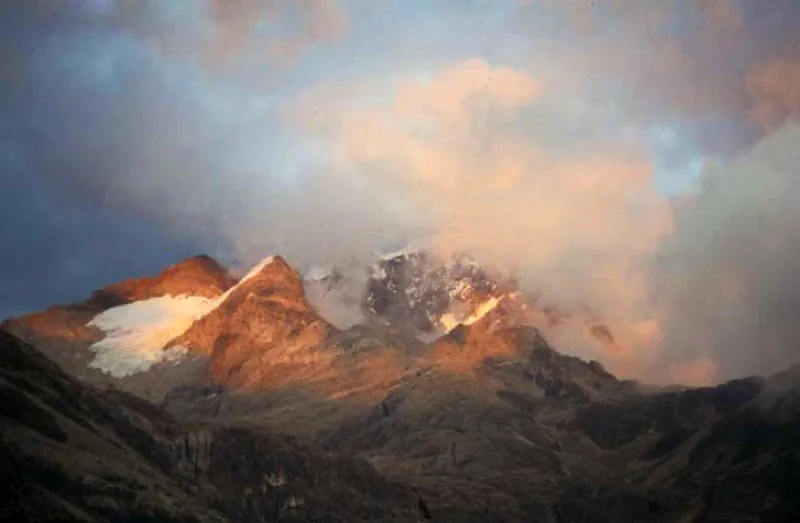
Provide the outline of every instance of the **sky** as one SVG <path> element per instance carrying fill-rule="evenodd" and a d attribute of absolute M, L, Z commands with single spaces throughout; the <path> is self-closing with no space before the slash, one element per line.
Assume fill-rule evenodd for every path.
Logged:
<path fill-rule="evenodd" d="M 414 241 L 444 253 L 465 252 L 518 275 L 523 284 L 567 308 L 588 306 L 613 327 L 619 344 L 598 356 L 577 346 L 558 348 L 598 358 L 619 374 L 659 382 L 703 384 L 744 375 L 775 372 L 800 360 L 800 232 L 797 179 L 800 165 L 800 3 L 793 0 L 714 0 L 639 2 L 612 0 L 10 0 L 0 5 L 0 318 L 80 299 L 99 287 L 127 277 L 150 275 L 184 257 L 205 252 L 239 269 L 279 253 L 303 270 L 350 256 L 361 258 Z"/>

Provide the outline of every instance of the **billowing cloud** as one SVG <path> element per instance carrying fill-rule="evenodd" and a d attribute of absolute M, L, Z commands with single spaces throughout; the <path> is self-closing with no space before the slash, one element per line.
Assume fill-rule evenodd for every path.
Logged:
<path fill-rule="evenodd" d="M 772 130 L 784 123 L 800 116 L 800 51 L 797 60 L 784 59 L 775 59 L 762 64 L 750 72 L 748 79 L 748 85 L 752 100 L 750 111 L 751 118 L 766 130 Z"/>
<path fill-rule="evenodd" d="M 533 62 L 547 64 L 558 77 L 573 77 L 578 84 L 594 83 L 595 88 L 619 95 L 630 119 L 667 123 L 676 126 L 709 154 L 725 154 L 755 141 L 762 133 L 757 129 L 765 119 L 782 121 L 790 114 L 797 114 L 790 93 L 797 90 L 791 66 L 800 58 L 800 40 L 797 29 L 800 12 L 794 0 L 777 0 L 769 4 L 731 0 L 708 0 L 693 2 L 667 1 L 652 3 L 633 3 L 622 0 L 534 0 L 520 2 L 519 24 L 525 26 L 534 46 L 541 47 L 543 41 L 551 54 L 543 58 L 533 52 Z M 547 24 L 537 23 L 541 19 L 549 20 Z"/>
<path fill-rule="evenodd" d="M 676 232 L 663 245 L 655 277 L 664 314 L 664 357 L 678 362 L 701 357 L 711 359 L 718 368 L 718 379 L 752 373 L 776 372 L 795 362 L 800 354 L 800 330 L 796 316 L 800 301 L 800 193 L 796 190 L 797 176 L 800 171 L 800 126 L 789 123 L 752 147 L 740 152 L 728 164 L 706 178 L 702 191 L 697 197 L 678 208 Z"/>
<path fill-rule="evenodd" d="M 653 380 L 699 382 L 776 369 L 797 359 L 793 316 L 796 212 L 790 173 L 796 173 L 800 14 L 796 1 L 746 2 L 739 0 L 664 1 L 514 0 L 480 3 L 289 1 L 30 0 L 0 3 L 0 120 L 2 244 L 16 246 L 0 263 L 6 310 L 40 307 L 80 296 L 110 280 L 149 272 L 200 249 L 242 266 L 278 251 L 303 268 L 424 238 L 443 252 L 468 250 L 487 262 L 515 271 L 525 282 L 568 307 L 589 307 L 612 326 L 615 343 L 603 348 L 569 331 L 555 342 L 562 350 L 594 356 L 600 349 L 614 371 Z"/>
<path fill-rule="evenodd" d="M 345 12 L 335 0 L 302 0 L 298 1 L 284 0 L 207 0 L 207 9 L 211 16 L 212 32 L 208 39 L 209 46 L 207 57 L 215 63 L 246 59 L 250 61 L 267 58 L 276 62 L 284 62 L 296 59 L 310 44 L 334 42 L 346 32 L 348 22 Z"/>
<path fill-rule="evenodd" d="M 429 241 L 443 253 L 474 252 L 485 262 L 520 274 L 528 285 L 568 308 L 589 307 L 603 311 L 604 319 L 636 331 L 638 323 L 653 321 L 642 311 L 648 297 L 645 264 L 671 226 L 670 206 L 652 187 L 652 168 L 646 155 L 626 144 L 623 135 L 608 133 L 605 139 L 588 139 L 580 127 L 589 120 L 614 125 L 605 113 L 585 109 L 575 128 L 563 128 L 570 112 L 555 86 L 545 86 L 529 73 L 504 67 L 494 67 L 479 59 L 471 59 L 451 65 L 425 78 L 401 78 L 384 90 L 389 93 L 382 102 L 346 96 L 353 89 L 323 89 L 306 96 L 296 114 L 305 124 L 336 144 L 354 170 L 393 188 L 432 229 Z M 606 357 L 637 360 L 633 347 L 622 344 Z M 627 372 L 643 362 L 629 361 Z M 555 133 L 560 147 L 550 148 Z"/>

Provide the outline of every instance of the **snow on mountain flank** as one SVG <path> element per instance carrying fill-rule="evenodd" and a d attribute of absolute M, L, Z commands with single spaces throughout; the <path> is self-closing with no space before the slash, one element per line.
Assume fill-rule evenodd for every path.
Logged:
<path fill-rule="evenodd" d="M 499 298 L 495 297 L 491 297 L 491 298 L 484 302 L 476 309 L 474 313 L 467 318 L 462 324 L 471 325 L 481 319 L 487 314 L 493 310 L 500 302 Z"/>
<path fill-rule="evenodd" d="M 261 262 L 255 266 L 235 285 L 230 288 L 213 301 L 212 305 L 208 311 L 206 311 L 200 316 L 197 319 L 209 313 L 221 304 L 237 289 L 242 285 L 259 274 L 262 270 L 274 261 L 274 257 L 271 256 L 266 258 Z"/>
<path fill-rule="evenodd" d="M 492 297 L 479 305 L 471 315 L 462 320 L 458 320 L 454 313 L 445 313 L 439 320 L 446 333 L 449 332 L 459 324 L 468 325 L 472 325 L 481 319 L 495 308 L 500 303 L 500 299 L 496 297 Z"/>
<path fill-rule="evenodd" d="M 180 359 L 185 353 L 186 349 L 176 348 L 166 351 L 162 350 L 168 342 L 181 335 L 189 329 L 196 319 L 209 311 L 213 302 L 207 298 L 183 295 L 175 297 L 169 295 L 135 302 L 109 309 L 93 318 L 88 324 L 104 331 L 106 337 L 90 346 L 96 357 L 90 362 L 89 367 L 96 368 L 119 378 L 147 370 L 153 365 L 162 361 Z"/>
<path fill-rule="evenodd" d="M 179 361 L 188 350 L 180 347 L 163 350 L 168 343 L 186 332 L 194 322 L 210 313 L 226 300 L 237 288 L 260 273 L 264 268 L 274 261 L 274 257 L 268 257 L 254 267 L 235 285 L 215 299 L 186 295 L 174 296 L 168 295 L 134 302 L 109 309 L 94 317 L 87 325 L 97 327 L 105 333 L 104 338 L 89 347 L 96 355 L 89 365 L 119 378 L 146 371 L 155 364 L 164 361 Z"/>

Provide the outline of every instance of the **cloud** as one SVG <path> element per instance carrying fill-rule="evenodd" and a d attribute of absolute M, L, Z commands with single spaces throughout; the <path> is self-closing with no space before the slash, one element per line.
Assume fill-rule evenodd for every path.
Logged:
<path fill-rule="evenodd" d="M 765 67 L 775 72 L 775 59 L 785 66 L 800 59 L 800 39 L 796 30 L 800 19 L 797 3 L 790 0 L 778 0 L 769 4 L 728 0 L 708 0 L 696 2 L 664 1 L 652 5 L 614 0 L 599 2 L 588 0 L 536 0 L 521 3 L 518 19 L 524 33 L 529 36 L 534 50 L 546 43 L 547 55 L 531 54 L 534 64 L 547 63 L 558 77 L 572 77 L 580 84 L 592 83 L 624 103 L 629 119 L 675 125 L 708 154 L 725 155 L 754 142 L 764 133 L 759 127 L 764 116 L 763 82 L 767 82 Z M 790 68 L 783 68 L 778 81 L 766 90 L 784 100 L 793 81 Z M 543 31 L 533 29 L 540 18 L 551 21 Z"/>
<path fill-rule="evenodd" d="M 174 60 L 195 62 L 211 68 L 217 73 L 249 74 L 248 69 L 257 68 L 262 75 L 273 66 L 295 63 L 313 44 L 337 42 L 348 30 L 348 15 L 336 0 L 198 0 L 190 2 L 165 2 L 158 0 L 79 0 L 67 2 L 56 0 L 30 0 L 25 2 L 5 3 L 0 9 L 0 18 L 9 35 L 0 45 L 0 56 L 8 63 L 22 59 L 18 56 L 36 43 L 19 41 L 34 32 L 60 31 L 104 31 L 128 36 Z"/>
<path fill-rule="evenodd" d="M 284 0 L 206 0 L 213 25 L 213 34 L 209 40 L 210 45 L 207 51 L 207 58 L 216 63 L 227 61 L 233 58 L 249 60 L 267 58 L 276 63 L 284 63 L 295 60 L 309 46 L 315 43 L 328 43 L 336 41 L 346 32 L 348 25 L 347 14 L 335 0 L 302 0 L 298 1 Z"/>
<path fill-rule="evenodd" d="M 565 308 L 589 307 L 611 326 L 617 342 L 600 348 L 596 341 L 569 330 L 554 334 L 557 346 L 605 361 L 615 372 L 652 381 L 700 385 L 743 374 L 775 371 L 797 359 L 797 334 L 790 311 L 797 306 L 793 281 L 798 218 L 791 173 L 798 172 L 796 147 L 800 140 L 795 127 L 786 127 L 736 154 L 720 173 L 707 178 L 699 195 L 673 203 L 654 191 L 651 152 L 633 137 L 642 133 L 625 129 L 625 112 L 589 105 L 579 107 L 556 85 L 546 84 L 525 71 L 492 66 L 480 59 L 469 59 L 432 72 L 349 84 L 330 84 L 307 93 L 291 116 L 327 143 L 333 144 L 351 170 L 392 189 L 430 229 L 429 242 L 445 253 L 468 251 L 490 264 L 516 271 L 528 285 Z"/>
<path fill-rule="evenodd" d="M 768 61 L 750 72 L 748 78 L 748 86 L 752 101 L 750 112 L 751 118 L 766 130 L 772 130 L 789 120 L 797 118 L 800 114 L 800 60 L 780 59 Z"/>
<path fill-rule="evenodd" d="M 4 301 L 28 308 L 79 297 L 110 279 L 151 272 L 200 247 L 230 263 L 248 264 L 279 251 L 302 268 L 423 238 L 444 252 L 464 250 L 517 273 L 528 284 L 568 307 L 588 306 L 611 325 L 615 342 L 604 347 L 569 332 L 556 345 L 594 358 L 599 350 L 616 372 L 654 379 L 700 381 L 770 369 L 796 358 L 791 317 L 794 261 L 790 173 L 797 171 L 791 151 L 798 116 L 799 13 L 795 1 L 743 2 L 736 0 L 668 1 L 645 4 L 616 0 L 535 0 L 472 5 L 353 2 L 256 0 L 177 2 L 148 0 L 80 1 L 33 0 L 0 3 L 0 145 L 4 156 L 0 210 L 7 216 L 0 241 L 19 248 L 2 262 Z M 685 194 L 700 172 L 716 164 L 721 173 L 706 177 L 698 194 Z M 683 199 L 671 202 L 653 186 L 668 186 Z"/>
<path fill-rule="evenodd" d="M 777 372 L 798 360 L 800 335 L 796 315 L 800 301 L 800 196 L 795 189 L 800 163 L 797 146 L 800 141 L 800 126 L 788 123 L 750 148 L 740 152 L 716 173 L 707 176 L 701 194 L 678 208 L 675 234 L 662 246 L 656 278 L 660 304 L 664 313 L 664 359 L 681 363 L 688 359 L 707 358 L 716 364 L 721 379 L 750 374 Z"/>
<path fill-rule="evenodd" d="M 265 218 L 292 189 L 293 171 L 302 170 L 302 156 L 292 148 L 292 136 L 279 133 L 280 86 L 266 92 L 248 86 L 244 79 L 207 68 L 192 47 L 205 43 L 202 3 L 138 1 L 32 1 L 3 3 L 0 9 L 0 57 L 4 81 L 0 90 L 0 150 L 4 156 L 0 174 L 0 210 L 4 217 L 0 240 L 10 251 L 0 262 L 2 301 L 1 317 L 84 298 L 91 290 L 124 278 L 156 273 L 178 259 L 205 251 L 231 263 L 249 264 L 270 251 L 255 252 L 244 236 L 265 229 Z M 306 13 L 320 11 L 309 24 L 326 39 L 334 35 L 323 28 L 333 6 L 323 2 L 291 8 L 299 27 L 280 37 L 306 39 Z M 302 215 L 297 207 L 281 206 L 296 217 Z M 322 211 L 318 222 L 329 225 Z"/>
<path fill-rule="evenodd" d="M 644 264 L 671 228 L 669 205 L 652 189 L 652 167 L 647 156 L 626 143 L 623 136 L 608 132 L 605 139 L 588 139 L 582 128 L 587 122 L 613 124 L 604 112 L 585 108 L 573 127 L 563 125 L 569 118 L 569 103 L 562 98 L 557 86 L 545 86 L 529 73 L 504 67 L 493 67 L 479 59 L 468 59 L 421 78 L 398 78 L 379 101 L 347 96 L 354 88 L 329 86 L 305 96 L 295 114 L 300 121 L 337 146 L 352 169 L 393 189 L 432 230 L 429 241 L 445 254 L 469 251 L 491 265 L 518 272 L 530 285 L 560 305 L 573 308 L 589 306 L 603 311 L 604 319 L 636 332 L 636 323 L 652 321 L 637 310 L 647 298 Z M 639 358 L 623 339 L 607 357 L 623 360 Z M 551 149 L 554 134 L 559 146 Z"/>
<path fill-rule="evenodd" d="M 186 234 L 177 236 L 169 234 L 160 223 L 107 210 L 95 210 L 59 205 L 37 179 L 13 159 L 13 151 L 3 148 L 2 189 L 0 200 L 0 242 L 4 247 L 0 265 L 0 319 L 62 303 L 68 303 L 86 297 L 91 290 L 127 278 L 154 274 L 175 261 L 201 252 L 204 241 Z"/>
<path fill-rule="evenodd" d="M 220 218 L 220 234 L 229 235 L 232 246 L 240 259 L 246 264 L 258 259 L 268 252 L 280 253 L 304 272 L 313 266 L 337 263 L 350 259 L 361 261 L 369 260 L 389 246 L 401 244 L 420 233 L 424 225 L 394 200 L 397 196 L 369 180 L 356 180 L 329 164 L 322 168 L 311 168 L 267 206 L 258 206 L 258 196 L 240 201 L 251 215 Z"/>

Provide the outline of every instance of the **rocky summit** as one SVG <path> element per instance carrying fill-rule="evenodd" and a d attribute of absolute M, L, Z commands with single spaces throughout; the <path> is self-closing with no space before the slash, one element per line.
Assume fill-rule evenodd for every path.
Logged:
<path fill-rule="evenodd" d="M 168 522 L 337 521 L 541 522 L 800 522 L 800 373 L 795 367 L 772 377 L 753 377 L 704 388 L 659 388 L 617 378 L 600 363 L 566 355 L 570 347 L 552 347 L 547 334 L 555 323 L 573 321 L 602 344 L 614 344 L 613 332 L 589 311 L 560 311 L 468 257 L 440 261 L 432 253 L 404 251 L 362 266 L 318 268 L 303 276 L 279 255 L 267 258 L 239 279 L 206 255 L 184 260 L 152 278 L 131 279 L 95 292 L 87 300 L 4 321 L 0 335 L 0 470 L 4 480 L 0 517 L 3 521 Z"/>

